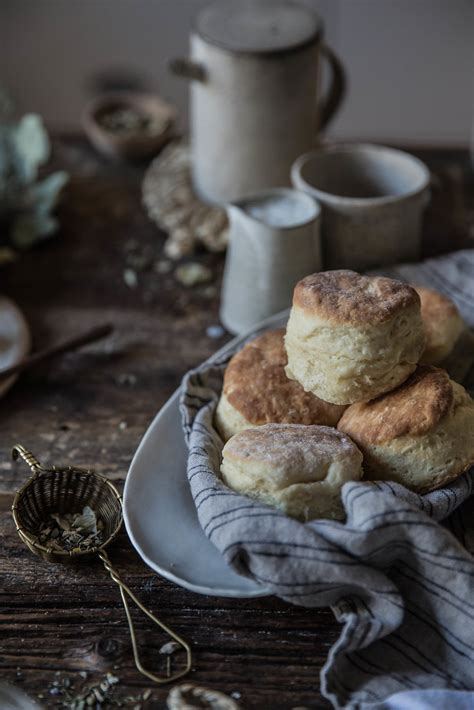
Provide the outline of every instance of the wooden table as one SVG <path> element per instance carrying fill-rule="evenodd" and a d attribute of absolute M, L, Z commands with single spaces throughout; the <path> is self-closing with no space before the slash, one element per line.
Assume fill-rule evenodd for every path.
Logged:
<path fill-rule="evenodd" d="M 62 228 L 56 237 L 0 271 L 0 291 L 18 301 L 31 325 L 35 349 L 104 321 L 112 321 L 116 329 L 113 337 L 25 374 L 0 402 L 0 554 L 1 626 L 0 647 L 1 679 L 17 684 L 49 708 L 61 707 L 63 681 L 73 683 L 76 691 L 99 682 L 108 670 L 121 678 L 112 695 L 127 707 L 163 708 L 169 688 L 153 686 L 134 669 L 128 629 L 118 591 L 99 563 L 71 568 L 52 566 L 33 556 L 20 542 L 9 513 L 14 491 L 29 477 L 26 467 L 9 463 L 12 444 L 23 443 L 45 464 L 73 463 L 96 469 L 123 483 L 133 453 L 153 417 L 178 385 L 184 373 L 209 355 L 229 337 L 212 339 L 205 330 L 218 322 L 218 297 L 223 257 L 202 253 L 197 258 L 214 269 L 214 285 L 187 289 L 177 284 L 172 273 L 159 275 L 152 266 L 160 258 L 164 237 L 146 217 L 139 198 L 142 169 L 111 165 L 97 157 L 81 138 L 56 140 L 54 162 L 72 175 L 59 211 Z M 243 601 L 199 596 L 158 577 L 143 564 L 123 532 L 109 554 L 120 573 L 144 603 L 192 643 L 195 661 L 188 681 L 236 695 L 244 708 L 330 707 L 319 693 L 319 672 L 340 630 L 329 609 L 300 609 L 273 598 Z M 466 152 L 424 152 L 419 153 L 435 171 L 434 202 L 427 215 L 424 244 L 425 255 L 473 245 L 474 201 L 469 186 Z M 136 624 L 150 666 L 164 668 L 164 658 L 157 652 L 165 641 L 137 614 Z M 124 281 L 124 271 L 137 251 L 148 264 L 138 272 L 138 285 L 131 289 Z M 151 697 L 143 702 L 139 696 L 150 687 Z"/>

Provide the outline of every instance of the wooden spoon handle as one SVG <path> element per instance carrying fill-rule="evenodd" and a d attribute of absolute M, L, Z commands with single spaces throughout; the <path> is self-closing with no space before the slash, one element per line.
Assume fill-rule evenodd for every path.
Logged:
<path fill-rule="evenodd" d="M 112 333 L 114 327 L 110 324 L 105 324 L 95 327 L 81 335 L 69 339 L 26 357 L 21 361 L 10 367 L 0 371 L 0 381 L 13 375 L 21 372 L 39 363 L 61 354 L 72 351 L 85 345 L 107 336 Z"/>

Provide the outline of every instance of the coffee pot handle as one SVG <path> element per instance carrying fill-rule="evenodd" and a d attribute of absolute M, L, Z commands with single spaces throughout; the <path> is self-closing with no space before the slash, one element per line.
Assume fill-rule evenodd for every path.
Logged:
<path fill-rule="evenodd" d="M 328 46 L 323 44 L 321 50 L 324 58 L 328 61 L 331 72 L 331 83 L 327 95 L 322 101 L 318 111 L 319 115 L 319 130 L 323 130 L 328 124 L 337 111 L 345 95 L 346 89 L 346 73 L 340 60 Z M 172 59 L 169 63 L 168 68 L 175 75 L 189 79 L 205 82 L 207 78 L 207 74 L 205 66 L 188 58 L 181 57 Z"/>
<path fill-rule="evenodd" d="M 341 61 L 333 51 L 326 44 L 321 44 L 321 51 L 324 58 L 328 61 L 331 73 L 331 80 L 330 87 L 325 98 L 321 102 L 318 112 L 319 116 L 319 130 L 325 129 L 339 108 L 345 96 L 347 80 L 345 71 Z"/>
<path fill-rule="evenodd" d="M 205 82 L 207 77 L 206 69 L 203 65 L 188 58 L 179 57 L 171 60 L 168 65 L 168 68 L 170 72 L 176 75 L 187 79 Z"/>

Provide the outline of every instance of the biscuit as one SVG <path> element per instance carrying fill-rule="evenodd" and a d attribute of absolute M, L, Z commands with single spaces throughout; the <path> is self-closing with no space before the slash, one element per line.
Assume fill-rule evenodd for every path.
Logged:
<path fill-rule="evenodd" d="M 421 358 L 422 362 L 435 365 L 440 364 L 452 351 L 461 334 L 465 329 L 465 324 L 455 304 L 447 297 L 433 290 L 419 286 L 414 286 L 420 298 L 421 304 L 421 312 L 426 338 L 425 349 Z"/>
<path fill-rule="evenodd" d="M 419 295 L 409 285 L 383 277 L 368 277 L 346 270 L 317 273 L 304 278 L 296 285 L 285 340 L 288 362 L 286 372 L 289 377 L 298 381 L 303 387 L 325 401 L 337 404 L 350 404 L 371 399 L 398 386 L 414 371 L 424 348 L 424 335 L 421 317 Z"/>
<path fill-rule="evenodd" d="M 231 359 L 225 372 L 223 390 L 216 412 L 215 421 L 217 429 L 225 441 L 244 429 L 273 422 L 277 423 L 316 424 L 335 426 L 346 407 L 324 402 L 311 393 L 305 391 L 300 384 L 288 378 L 285 373 L 287 359 L 284 343 L 284 329 L 269 331 L 249 342 L 237 353 Z"/>
<path fill-rule="evenodd" d="M 362 454 L 348 436 L 331 427 L 279 424 L 269 424 L 253 429 L 247 429 L 232 437 L 224 447 L 221 471 L 224 482 L 234 490 L 277 508 L 289 516 L 305 521 L 317 518 L 344 518 L 344 512 L 340 497 L 341 486 L 347 481 L 358 480 L 362 477 Z"/>
<path fill-rule="evenodd" d="M 367 479 L 396 481 L 417 492 L 426 492 L 439 487 L 456 478 L 474 462 L 474 403 L 462 386 L 451 380 L 445 371 L 431 366 L 420 365 L 407 381 L 398 388 L 370 402 L 354 404 L 345 411 L 337 428 L 349 435 L 357 444 L 364 455 L 364 474 Z"/>

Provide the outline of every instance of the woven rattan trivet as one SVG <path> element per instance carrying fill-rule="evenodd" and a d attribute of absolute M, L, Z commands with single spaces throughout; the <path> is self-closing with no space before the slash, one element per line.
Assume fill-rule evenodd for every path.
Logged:
<path fill-rule="evenodd" d="M 205 203 L 196 195 L 192 183 L 190 166 L 191 158 L 189 145 L 182 139 L 168 145 L 150 165 L 145 175 L 142 186 L 143 202 L 149 217 L 163 230 L 169 234 L 165 247 L 165 253 L 169 258 L 176 259 L 193 253 L 197 245 L 202 244 L 208 251 L 219 252 L 226 250 L 227 242 L 228 223 L 225 210 Z"/>

